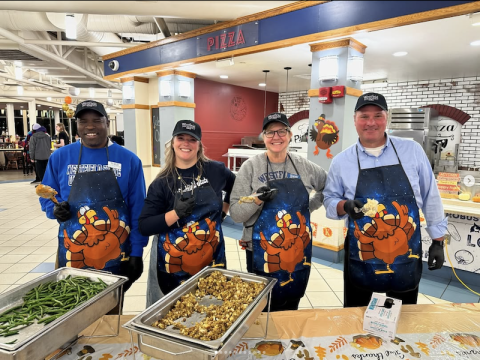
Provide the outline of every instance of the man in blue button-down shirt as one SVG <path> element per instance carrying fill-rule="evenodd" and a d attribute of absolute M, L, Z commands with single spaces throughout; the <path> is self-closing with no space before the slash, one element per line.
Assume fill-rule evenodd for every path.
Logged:
<path fill-rule="evenodd" d="M 349 219 L 349 229 L 345 243 L 344 300 L 344 307 L 368 305 L 372 291 L 385 292 L 390 296 L 402 299 L 403 303 L 416 304 L 418 293 L 418 285 L 421 275 L 421 247 L 418 209 L 422 209 L 427 223 L 426 230 L 433 240 L 429 250 L 428 266 L 430 270 L 441 268 L 444 262 L 443 237 L 447 228 L 447 222 L 431 165 L 422 147 L 414 141 L 387 135 L 385 131 L 387 123 L 387 103 L 381 94 L 370 93 L 360 96 L 355 109 L 354 122 L 359 138 L 357 142 L 336 156 L 331 163 L 324 192 L 324 202 L 327 217 L 331 219 Z M 368 198 L 380 200 L 376 215 L 371 219 L 364 215 L 362 208 Z M 406 216 L 402 230 L 399 224 L 402 213 Z M 374 234 L 383 231 L 379 237 Z"/>

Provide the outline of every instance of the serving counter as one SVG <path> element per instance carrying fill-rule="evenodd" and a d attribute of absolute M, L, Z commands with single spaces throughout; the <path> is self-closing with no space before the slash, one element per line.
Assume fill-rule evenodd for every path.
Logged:
<path fill-rule="evenodd" d="M 266 314 L 262 313 L 234 349 L 228 358 L 233 360 L 256 359 L 284 359 L 317 360 L 338 359 L 342 360 L 361 359 L 480 359 L 480 304 L 460 304 L 451 303 L 432 305 L 403 305 L 395 341 L 386 341 L 366 333 L 362 330 L 365 307 L 327 310 L 319 309 L 279 312 L 270 314 L 268 337 L 264 340 L 247 340 L 246 338 L 260 336 L 265 331 Z M 73 348 L 64 350 L 61 360 L 100 360 L 131 359 L 152 360 L 156 359 L 140 352 L 137 343 L 131 346 L 129 332 L 122 328 L 119 335 L 113 338 L 91 339 L 82 339 Z M 115 327 L 116 317 L 104 315 L 104 318 L 93 324 L 82 333 L 91 336 L 93 331 L 106 333 L 110 326 Z M 121 322 L 126 323 L 134 316 L 121 316 Z M 178 355 L 179 360 L 184 357 Z"/>

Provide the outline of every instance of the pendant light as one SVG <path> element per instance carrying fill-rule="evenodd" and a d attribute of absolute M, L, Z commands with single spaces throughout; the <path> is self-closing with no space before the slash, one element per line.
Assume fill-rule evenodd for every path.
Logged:
<path fill-rule="evenodd" d="M 264 85 L 265 83 L 265 89 L 264 94 L 265 94 L 264 111 L 264 117 L 266 117 L 266 99 L 267 83 L 267 73 L 271 71 L 268 70 L 263 70 L 263 71 L 265 74 L 265 80 Z"/>
<path fill-rule="evenodd" d="M 283 69 L 287 71 L 286 82 L 286 89 L 285 96 L 287 96 L 288 90 L 288 71 L 292 69 L 291 67 L 286 67 Z M 280 103 L 280 112 L 285 112 L 285 109 L 282 103 Z"/>

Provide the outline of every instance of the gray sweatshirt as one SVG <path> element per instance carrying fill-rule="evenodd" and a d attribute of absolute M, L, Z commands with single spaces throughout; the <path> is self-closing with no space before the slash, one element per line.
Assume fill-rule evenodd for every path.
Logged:
<path fill-rule="evenodd" d="M 236 178 L 230 198 L 230 215 L 235 222 L 242 222 L 244 226 L 242 240 L 249 242 L 248 249 L 252 249 L 251 245 L 253 226 L 262 211 L 263 204 L 259 206 L 254 203 L 238 203 L 240 197 L 249 195 L 253 193 L 259 188 L 267 185 L 267 162 L 266 153 L 261 153 L 250 158 L 242 164 Z M 294 153 L 289 154 L 297 169 L 300 177 L 308 193 L 311 194 L 309 203 L 310 213 L 323 205 L 323 191 L 328 173 L 318 165 Z M 269 164 L 269 180 L 275 180 L 274 175 L 277 179 L 283 178 L 284 162 Z M 286 173 L 285 178 L 297 177 L 295 169 L 291 161 L 287 160 L 285 171 Z M 315 190 L 314 194 L 310 193 Z"/>
<path fill-rule="evenodd" d="M 38 131 L 33 134 L 30 140 L 29 145 L 29 152 L 31 160 L 48 160 L 51 154 L 51 140 L 50 136 L 45 133 L 46 132 Z"/>

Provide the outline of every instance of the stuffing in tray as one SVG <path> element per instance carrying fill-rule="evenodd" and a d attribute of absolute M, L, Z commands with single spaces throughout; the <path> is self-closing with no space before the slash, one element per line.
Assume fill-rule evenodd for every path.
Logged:
<path fill-rule="evenodd" d="M 236 276 L 230 279 L 230 280 L 219 271 L 215 271 L 207 277 L 199 279 L 198 286 L 195 295 L 189 294 L 181 297 L 170 311 L 161 319 L 151 325 L 164 329 L 170 325 L 179 330 L 180 334 L 194 338 L 208 341 L 217 339 L 221 337 L 262 290 L 266 286 L 262 283 L 252 283 L 243 281 L 240 277 Z M 206 314 L 206 318 L 190 327 L 187 327 L 182 323 L 195 312 Z M 214 305 L 204 306 L 199 304 L 199 300 L 204 297 L 209 295 L 223 301 L 223 305 Z"/>

